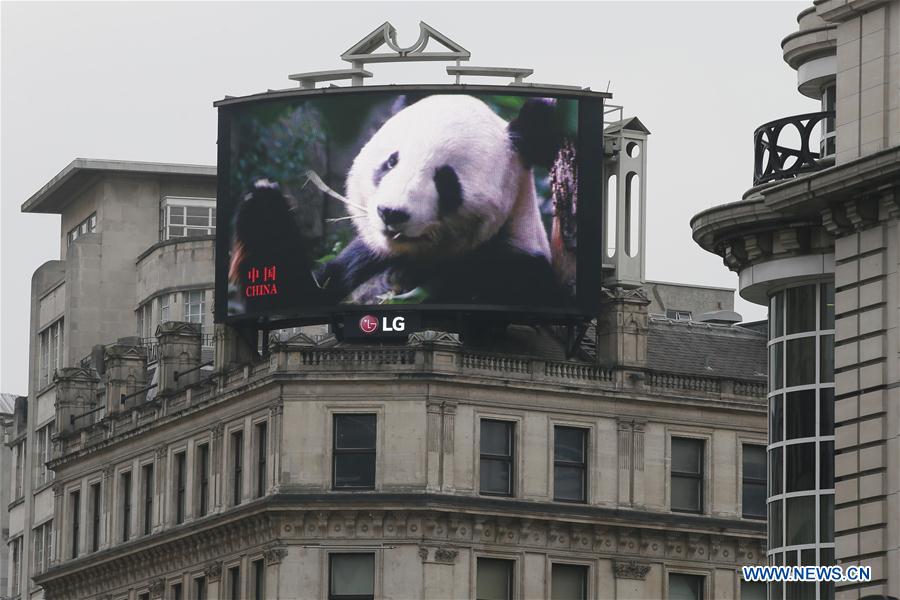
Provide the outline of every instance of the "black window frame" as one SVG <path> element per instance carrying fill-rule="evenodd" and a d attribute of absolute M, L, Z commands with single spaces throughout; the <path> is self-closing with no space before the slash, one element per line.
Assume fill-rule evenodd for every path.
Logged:
<path fill-rule="evenodd" d="M 516 452 L 516 421 L 491 418 L 481 418 L 479 425 L 479 495 L 502 497 L 516 497 L 516 466 L 515 462 Z M 482 490 L 481 471 L 486 461 L 505 463 L 509 464 L 509 479 L 506 493 Z M 484 446 L 482 442 L 483 426 L 485 422 L 501 424 L 507 429 L 507 441 L 508 455 L 497 455 L 484 452 Z"/>
<path fill-rule="evenodd" d="M 378 417 L 377 413 L 334 413 L 332 421 L 332 490 L 372 490 L 376 489 L 377 465 L 377 423 Z M 375 435 L 374 435 L 371 447 L 357 448 L 342 448 L 338 446 L 338 424 L 341 419 L 350 418 L 370 417 L 373 421 Z M 372 471 L 371 478 L 371 485 L 338 484 L 338 456 L 371 456 Z"/>
<path fill-rule="evenodd" d="M 376 559 L 374 552 L 334 552 L 328 554 L 328 600 L 374 600 L 375 587 Z M 336 595 L 332 589 L 334 562 L 335 557 L 354 556 L 359 555 L 372 556 L 373 567 L 372 594 L 342 595 Z"/>
<path fill-rule="evenodd" d="M 198 484 L 197 489 L 198 493 L 197 504 L 197 513 L 199 517 L 206 516 L 209 512 L 210 507 L 209 503 L 210 495 L 209 476 L 210 458 L 210 447 L 209 443 L 203 443 L 198 445 L 195 457 L 197 464 L 197 478 Z"/>
<path fill-rule="evenodd" d="M 100 548 L 100 538 L 102 518 L 102 489 L 100 481 L 90 485 L 91 495 L 92 526 L 91 535 L 91 552 L 97 552 Z"/>
<path fill-rule="evenodd" d="M 233 507 L 241 504 L 243 496 L 243 443 L 244 439 L 243 430 L 239 429 L 230 433 L 232 468 L 232 489 L 231 500 Z"/>
<path fill-rule="evenodd" d="M 766 503 L 767 493 L 767 479 L 765 476 L 768 468 L 767 459 L 766 444 L 748 443 L 742 443 L 741 449 L 742 471 L 741 503 L 742 511 L 742 517 L 746 519 L 761 520 L 767 520 L 767 508 Z M 762 452 L 763 464 L 762 464 L 764 477 L 748 477 L 746 467 L 746 448 L 750 446 Z M 747 485 L 761 486 L 763 493 L 762 514 L 750 513 L 747 512 L 747 507 L 746 496 L 744 492 L 744 487 Z"/>
<path fill-rule="evenodd" d="M 590 431 L 588 428 L 565 425 L 554 425 L 554 501 L 573 503 L 586 503 L 588 494 L 588 443 Z M 582 495 L 580 499 L 562 498 L 558 496 L 556 485 L 556 471 L 557 467 L 574 468 L 579 468 L 581 472 Z M 557 435 L 560 430 L 567 430 L 579 432 L 582 436 L 582 457 L 581 462 L 577 462 L 561 460 L 557 457 L 556 450 L 556 439 Z"/>
<path fill-rule="evenodd" d="M 120 489 L 122 494 L 121 513 L 122 522 L 121 537 L 121 542 L 127 542 L 131 537 L 132 496 L 132 475 L 130 470 L 120 473 Z"/>
<path fill-rule="evenodd" d="M 154 463 L 149 463 L 142 466 L 142 478 L 143 498 L 142 531 L 143 535 L 148 535 L 152 533 L 153 519 L 154 489 Z"/>
<path fill-rule="evenodd" d="M 699 458 L 698 473 L 674 470 L 674 465 L 670 465 L 670 489 L 674 488 L 674 479 L 676 478 L 696 480 L 698 488 L 698 506 L 696 509 L 675 507 L 673 502 L 674 498 L 670 493 L 670 507 L 673 512 L 680 512 L 694 514 L 704 514 L 705 508 L 705 497 L 706 439 L 680 436 L 672 436 L 670 442 L 670 450 L 676 440 L 694 443 L 699 445 Z"/>
<path fill-rule="evenodd" d="M 181 524 L 185 521 L 187 505 L 187 487 L 186 483 L 187 477 L 187 460 L 186 451 L 182 451 L 173 454 L 175 465 L 175 524 Z"/>
<path fill-rule="evenodd" d="M 268 425 L 266 421 L 262 421 L 255 425 L 256 457 L 256 476 L 255 497 L 259 498 L 266 495 L 268 479 L 267 474 L 268 442 Z"/>

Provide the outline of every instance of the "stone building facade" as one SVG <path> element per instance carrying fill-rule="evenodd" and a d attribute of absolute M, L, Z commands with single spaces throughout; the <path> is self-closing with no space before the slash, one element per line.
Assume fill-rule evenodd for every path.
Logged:
<path fill-rule="evenodd" d="M 10 505 L 10 551 L 15 554 L 13 598 L 186 599 L 223 598 L 762 598 L 765 590 L 740 580 L 739 566 L 765 560 L 765 335 L 731 324 L 651 317 L 643 290 L 607 290 L 602 316 L 569 353 L 561 330 L 512 326 L 488 341 L 463 339 L 454 332 L 421 331 L 396 344 L 364 345 L 340 342 L 323 328 L 277 332 L 263 355 L 240 341 L 236 330 L 211 325 L 212 260 L 214 171 L 206 167 L 77 160 L 23 205 L 24 211 L 61 213 L 62 259 L 42 265 L 33 278 L 30 395 L 16 406 L 11 442 L 15 494 Z M 670 298 L 719 297 L 722 290 L 678 290 L 670 285 Z M 683 307 L 700 314 L 708 306 Z"/>
<path fill-rule="evenodd" d="M 900 382 L 898 321 L 900 241 L 900 2 L 894 0 L 819 0 L 798 15 L 799 29 L 782 40 L 784 60 L 798 72 L 798 92 L 821 101 L 822 112 L 784 118 L 761 126 L 755 133 L 754 184 L 739 201 L 696 214 L 692 222 L 695 240 L 704 248 L 722 256 L 726 265 L 739 274 L 742 297 L 769 307 L 769 563 L 779 565 L 837 564 L 871 566 L 872 581 L 772 586 L 773 597 L 900 597 Z M 785 131 L 797 132 L 801 147 L 778 138 Z"/>

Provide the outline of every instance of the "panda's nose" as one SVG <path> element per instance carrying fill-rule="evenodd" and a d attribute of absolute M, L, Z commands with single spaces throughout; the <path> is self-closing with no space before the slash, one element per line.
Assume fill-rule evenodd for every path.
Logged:
<path fill-rule="evenodd" d="M 377 211 L 382 221 L 389 227 L 395 227 L 404 223 L 409 220 L 410 214 L 406 211 L 402 209 L 389 208 L 385 207 L 378 207 Z"/>

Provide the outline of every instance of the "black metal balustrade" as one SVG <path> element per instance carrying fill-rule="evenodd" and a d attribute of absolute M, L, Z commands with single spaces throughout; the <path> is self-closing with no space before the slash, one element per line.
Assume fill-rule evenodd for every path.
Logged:
<path fill-rule="evenodd" d="M 754 171 L 753 184 L 758 185 L 767 182 L 791 178 L 801 174 L 818 170 L 826 166 L 823 155 L 810 149 L 810 139 L 812 132 L 825 120 L 834 118 L 833 110 L 792 116 L 769 122 L 756 129 L 754 133 Z M 793 148 L 779 144 L 779 138 L 792 128 L 799 134 L 800 148 Z"/>

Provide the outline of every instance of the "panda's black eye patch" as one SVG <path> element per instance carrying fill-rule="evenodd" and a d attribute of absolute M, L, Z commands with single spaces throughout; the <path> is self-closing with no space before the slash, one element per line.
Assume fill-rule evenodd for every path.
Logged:
<path fill-rule="evenodd" d="M 438 212 L 441 217 L 452 213 L 458 209 L 463 203 L 463 191 L 456 171 L 450 165 L 445 165 L 435 169 L 434 181 L 438 195 Z"/>
<path fill-rule="evenodd" d="M 376 170 L 373 177 L 374 185 L 379 185 L 383 177 L 399 163 L 399 153 L 395 150 Z"/>

